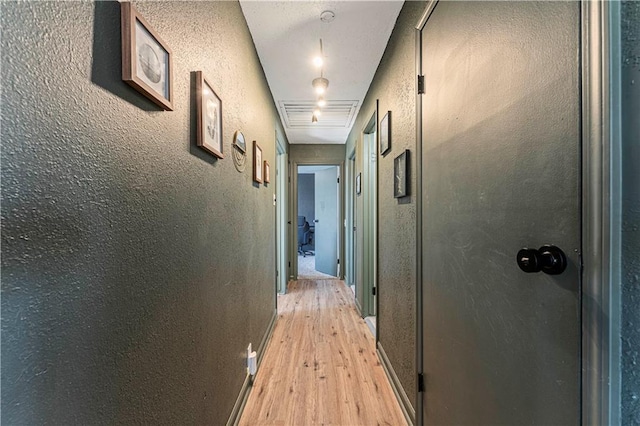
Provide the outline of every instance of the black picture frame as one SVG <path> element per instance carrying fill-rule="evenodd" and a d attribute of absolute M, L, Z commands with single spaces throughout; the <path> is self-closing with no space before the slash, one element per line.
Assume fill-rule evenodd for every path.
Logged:
<path fill-rule="evenodd" d="M 391 111 L 388 111 L 382 119 L 380 123 L 379 130 L 379 147 L 380 155 L 384 156 L 386 154 L 391 151 Z"/>
<path fill-rule="evenodd" d="M 409 187 L 410 159 L 410 151 L 407 149 L 394 159 L 394 198 L 401 198 L 410 195 Z"/>

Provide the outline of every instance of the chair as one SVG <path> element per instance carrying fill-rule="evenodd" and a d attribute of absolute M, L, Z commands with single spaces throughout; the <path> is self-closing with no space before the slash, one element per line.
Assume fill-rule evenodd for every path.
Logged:
<path fill-rule="evenodd" d="M 314 253 L 308 250 L 304 250 L 304 246 L 309 244 L 311 235 L 309 223 L 306 220 L 306 216 L 298 216 L 298 253 L 303 255 L 304 258 L 307 255 L 313 255 Z"/>

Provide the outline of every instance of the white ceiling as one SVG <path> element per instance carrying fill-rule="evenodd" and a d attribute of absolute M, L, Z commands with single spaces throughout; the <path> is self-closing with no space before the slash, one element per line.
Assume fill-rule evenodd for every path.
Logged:
<path fill-rule="evenodd" d="M 309 1 L 299 0 L 279 1 L 239 0 L 248 25 L 289 142 L 295 144 L 343 144 L 346 140 L 377 68 L 398 15 L 403 4 L 402 0 L 382 1 Z M 327 103 L 317 124 L 311 122 L 315 99 L 311 81 L 320 75 L 320 70 L 313 65 L 312 59 L 319 51 L 319 38 L 322 38 L 325 59 L 324 76 L 330 81 L 326 95 Z M 325 9 L 335 12 L 335 19 L 329 23 L 322 22 L 319 17 Z"/>

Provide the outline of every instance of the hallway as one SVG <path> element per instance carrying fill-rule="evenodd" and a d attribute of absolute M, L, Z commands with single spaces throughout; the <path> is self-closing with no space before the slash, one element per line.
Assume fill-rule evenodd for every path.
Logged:
<path fill-rule="evenodd" d="M 375 341 L 363 320 L 358 315 L 351 292 L 341 280 L 301 280 L 289 282 L 288 294 L 278 296 L 278 322 L 257 374 L 239 425 L 309 425 L 314 424 L 359 425 L 381 424 L 400 425 L 406 422 L 375 351 Z"/>

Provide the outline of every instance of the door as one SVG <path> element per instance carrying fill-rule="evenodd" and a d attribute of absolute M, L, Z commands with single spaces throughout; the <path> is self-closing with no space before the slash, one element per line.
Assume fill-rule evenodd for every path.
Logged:
<path fill-rule="evenodd" d="M 345 279 L 347 285 L 355 289 L 355 212 L 355 149 L 348 157 L 346 165 L 346 174 L 345 189 L 346 199 L 345 208 L 346 218 L 345 235 L 346 255 L 345 264 L 346 262 Z"/>
<path fill-rule="evenodd" d="M 480 424 L 577 425 L 580 421 L 580 216 L 580 99 L 579 76 L 580 8 L 578 2 L 470 2 L 438 2 L 421 32 L 421 66 L 425 87 L 422 103 L 422 193 L 422 347 L 425 384 L 422 415 L 425 424 Z M 516 255 L 523 246 L 535 249 L 549 243 L 560 247 L 567 256 L 567 268 L 561 275 L 523 272 L 516 263 Z"/>
<path fill-rule="evenodd" d="M 287 266 L 288 262 L 288 254 L 287 215 L 288 195 L 287 180 L 288 162 L 286 153 L 279 143 L 277 144 L 276 171 L 276 230 L 277 236 L 276 240 L 277 270 L 277 291 L 284 294 L 287 286 L 289 271 Z"/>
<path fill-rule="evenodd" d="M 376 310 L 377 260 L 377 205 L 376 201 L 377 193 L 377 177 L 376 166 L 377 168 L 376 114 L 374 114 L 371 125 L 363 136 L 363 153 L 364 151 L 363 179 L 364 191 L 363 189 L 364 218 L 363 222 L 364 234 L 363 249 L 364 279 L 365 296 L 363 300 L 364 316 L 376 316 Z"/>
<path fill-rule="evenodd" d="M 314 232 L 315 246 L 315 269 L 320 272 L 334 276 L 338 274 L 338 198 L 338 167 L 331 167 L 327 169 L 315 172 L 315 228 Z"/>

